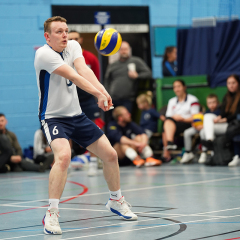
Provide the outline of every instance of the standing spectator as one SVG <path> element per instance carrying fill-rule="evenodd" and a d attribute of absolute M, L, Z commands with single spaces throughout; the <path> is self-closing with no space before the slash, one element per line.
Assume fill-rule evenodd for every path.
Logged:
<path fill-rule="evenodd" d="M 214 114 L 206 114 L 204 118 L 203 130 L 203 134 L 201 136 L 203 145 L 209 150 L 213 150 L 213 141 L 217 135 L 222 135 L 226 133 L 229 123 L 235 120 L 238 113 L 239 115 L 240 111 L 240 81 L 239 76 L 235 75 L 230 75 L 227 79 L 227 88 L 228 90 L 225 96 L 224 96 L 221 108 L 221 112 L 219 116 L 217 116 Z M 236 158 L 235 155 L 234 158 Z"/>
<path fill-rule="evenodd" d="M 162 68 L 162 75 L 165 77 L 176 76 L 177 74 L 177 62 L 176 64 L 177 56 L 177 48 L 173 46 L 168 46 L 170 47 L 166 47 L 165 52 L 163 57 Z"/>
<path fill-rule="evenodd" d="M 191 127 L 192 117 L 195 114 L 199 113 L 200 107 L 198 99 L 194 96 L 186 92 L 186 86 L 184 80 L 176 80 L 173 84 L 173 90 L 177 96 L 172 98 L 171 98 L 168 103 L 166 115 L 166 119 L 164 122 L 163 129 L 164 131 L 162 135 L 163 139 L 164 151 L 163 157 L 167 160 L 171 158 L 169 150 L 175 149 L 178 147 L 174 143 L 174 136 L 177 136 L 184 132 L 187 129 Z"/>
<path fill-rule="evenodd" d="M 146 79 L 152 77 L 151 71 L 144 61 L 138 57 L 130 56 L 130 51 L 131 51 L 129 43 L 123 40 L 120 50 L 119 49 L 120 59 L 113 63 L 108 66 L 106 71 L 104 84 L 107 90 L 112 97 L 114 106 L 125 106 L 131 114 L 132 110 L 132 106 L 134 101 L 135 101 L 135 97 L 137 93 L 137 81 L 135 80 L 142 79 Z"/>
<path fill-rule="evenodd" d="M 147 93 L 139 95 L 136 100 L 137 104 L 139 109 L 142 110 L 141 114 L 140 123 L 140 127 L 144 130 L 148 137 L 149 138 L 151 137 L 153 133 L 157 132 L 157 128 L 158 120 L 160 119 L 164 121 L 165 119 L 165 117 L 160 115 L 160 113 L 155 110 L 157 109 L 152 108 L 152 93 L 153 92 L 149 91 Z"/>
<path fill-rule="evenodd" d="M 104 121 L 101 121 L 100 116 L 100 109 L 98 108 L 96 100 L 94 96 L 90 94 L 78 87 L 77 86 L 77 90 L 79 101 L 81 105 L 82 110 L 90 120 L 91 120 L 101 128 L 104 126 L 100 125 Z M 97 78 L 99 81 L 100 79 L 100 65 L 98 60 L 96 56 L 92 53 L 84 49 L 82 49 L 82 53 L 85 60 L 86 64 L 93 72 Z M 97 175 L 97 167 L 98 169 L 97 157 L 93 154 L 91 153 L 89 167 L 88 176 L 93 176 Z M 69 41 L 70 40 L 75 40 L 81 45 L 83 41 L 83 39 L 78 31 L 71 31 L 68 36 Z M 77 150 L 80 146 L 78 146 L 73 140 L 73 149 Z"/>
<path fill-rule="evenodd" d="M 203 133 L 203 121 L 200 122 L 200 125 L 199 122 L 196 126 L 194 121 L 193 119 L 192 127 L 185 130 L 183 134 L 184 134 L 184 142 L 185 152 L 180 162 L 181 163 L 186 163 L 193 159 L 194 157 L 194 155 L 191 150 L 192 146 L 192 138 L 196 133 L 200 132 L 200 137 Z M 220 110 L 218 106 L 219 105 L 219 101 L 217 95 L 213 94 L 209 94 L 211 95 L 208 95 L 206 100 L 208 109 L 205 113 L 206 114 L 214 114 L 217 116 L 216 117 L 220 114 Z M 207 155 L 207 150 L 203 145 L 202 148 L 202 152 L 198 162 L 200 163 L 204 163 L 206 161 Z M 199 121 L 202 116 L 202 121 L 203 119 L 203 115 L 198 117 L 197 121 L 198 119 Z M 201 114 L 197 114 L 195 115 L 200 115 Z"/>
<path fill-rule="evenodd" d="M 120 163 L 125 160 L 125 156 L 126 157 L 131 160 L 136 167 L 140 167 L 144 165 L 149 166 L 161 165 L 161 161 L 153 158 L 153 153 L 152 149 L 148 146 L 148 138 L 141 127 L 140 127 L 135 123 L 131 121 L 131 115 L 127 109 L 122 106 L 118 106 L 120 107 L 115 108 L 113 112 L 113 116 L 115 120 L 109 123 L 107 131 L 107 135 L 110 142 L 118 154 L 119 162 Z M 145 162 L 141 157 L 141 156 L 147 160 Z"/>

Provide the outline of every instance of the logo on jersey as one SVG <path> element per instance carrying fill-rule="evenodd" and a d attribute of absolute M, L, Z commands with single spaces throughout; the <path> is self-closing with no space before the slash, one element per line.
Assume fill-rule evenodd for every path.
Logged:
<path fill-rule="evenodd" d="M 68 87 L 72 86 L 72 84 L 73 84 L 70 80 L 66 79 L 66 83 Z"/>
<path fill-rule="evenodd" d="M 64 54 L 64 58 L 68 58 L 70 54 L 69 53 L 67 50 L 64 50 L 63 53 Z"/>

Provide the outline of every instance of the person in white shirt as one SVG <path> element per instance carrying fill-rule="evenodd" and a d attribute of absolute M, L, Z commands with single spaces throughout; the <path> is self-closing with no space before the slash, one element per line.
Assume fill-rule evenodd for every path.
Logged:
<path fill-rule="evenodd" d="M 186 86 L 184 80 L 176 80 L 173 84 L 173 90 L 176 95 L 176 97 L 171 98 L 168 103 L 166 114 L 166 120 L 164 121 L 163 130 L 164 131 L 162 135 L 163 139 L 164 151 L 163 157 L 167 160 L 170 160 L 171 156 L 169 151 L 178 148 L 174 143 L 174 137 L 184 132 L 186 129 L 191 127 L 192 117 L 194 114 L 199 113 L 200 109 L 200 105 L 198 99 L 194 96 L 186 92 Z"/>
<path fill-rule="evenodd" d="M 39 119 L 41 123 L 43 131 L 54 154 L 55 162 L 50 172 L 49 181 L 49 208 L 43 220 L 45 234 L 63 234 L 58 221 L 59 213 L 58 206 L 66 181 L 68 168 L 71 158 L 71 150 L 68 139 L 71 139 L 103 160 L 103 172 L 110 191 L 110 198 L 106 205 L 107 209 L 118 215 L 125 220 L 137 220 L 137 216 L 131 212 L 129 205 L 121 194 L 120 185 L 120 178 L 117 154 L 102 131 L 90 120 L 86 116 L 82 111 L 77 96 L 76 85 L 80 88 L 96 97 L 98 101 L 98 106 L 104 111 L 108 111 L 113 104 L 110 96 L 91 70 L 86 64 L 82 54 L 81 46 L 74 40 L 68 41 L 68 29 L 65 18 L 57 16 L 46 20 L 44 24 L 44 34 L 47 44 L 37 50 L 34 63 L 36 73 L 39 92 Z"/>
<path fill-rule="evenodd" d="M 46 169 L 50 169 L 50 165 L 52 164 L 54 160 L 54 156 L 52 151 L 48 144 L 47 140 L 41 129 L 39 129 L 35 132 L 34 136 L 33 155 L 34 162 L 38 164 L 42 162 L 46 167 Z"/>

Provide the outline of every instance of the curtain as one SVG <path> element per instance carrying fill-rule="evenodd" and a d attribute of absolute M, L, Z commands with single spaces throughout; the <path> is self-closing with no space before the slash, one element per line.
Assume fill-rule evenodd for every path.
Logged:
<path fill-rule="evenodd" d="M 222 86 L 226 85 L 226 79 L 231 74 L 236 74 L 240 75 L 240 20 L 217 23 L 217 27 L 204 27 L 185 29 L 179 29 L 177 33 L 178 61 L 178 75 L 208 75 L 209 83 L 211 87 Z"/>

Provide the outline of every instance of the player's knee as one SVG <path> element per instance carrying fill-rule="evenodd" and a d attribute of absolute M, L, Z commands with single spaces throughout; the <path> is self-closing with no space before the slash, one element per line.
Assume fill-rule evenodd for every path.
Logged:
<path fill-rule="evenodd" d="M 69 152 L 62 152 L 59 157 L 59 164 L 62 170 L 64 170 L 68 168 L 71 158 L 71 153 Z"/>
<path fill-rule="evenodd" d="M 142 138 L 141 135 L 137 135 L 134 140 L 140 142 L 141 142 Z"/>
<path fill-rule="evenodd" d="M 107 161 L 112 163 L 116 162 L 117 164 L 118 160 L 118 156 L 117 153 L 113 147 L 109 152 L 108 154 Z"/>

